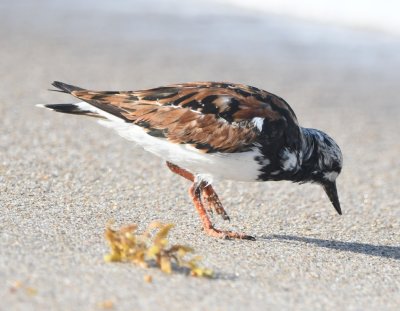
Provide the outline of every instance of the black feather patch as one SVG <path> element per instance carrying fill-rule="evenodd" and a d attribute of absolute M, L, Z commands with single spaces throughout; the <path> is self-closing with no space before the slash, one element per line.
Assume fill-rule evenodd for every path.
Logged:
<path fill-rule="evenodd" d="M 82 91 L 85 90 L 79 87 L 63 83 L 64 82 L 55 81 L 51 84 L 55 87 L 61 90 L 66 93 L 70 93 L 74 91 Z"/>
<path fill-rule="evenodd" d="M 58 112 L 74 114 L 85 114 L 91 112 L 87 110 L 81 110 L 77 105 L 73 104 L 48 104 L 50 105 L 45 105 L 45 107 L 53 110 Z"/>
<path fill-rule="evenodd" d="M 63 113 L 79 115 L 84 115 L 92 117 L 100 118 L 104 118 L 104 117 L 92 111 L 80 108 L 78 105 L 74 104 L 51 104 L 47 105 L 44 105 L 44 107 L 54 110 L 54 111 Z"/>

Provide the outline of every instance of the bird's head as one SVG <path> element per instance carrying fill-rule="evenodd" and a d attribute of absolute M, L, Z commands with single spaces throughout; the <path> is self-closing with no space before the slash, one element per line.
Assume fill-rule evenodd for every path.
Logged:
<path fill-rule="evenodd" d="M 329 198 L 338 214 L 342 214 L 339 200 L 336 185 L 336 180 L 340 173 L 342 168 L 343 162 L 342 152 L 336 142 L 324 132 L 312 129 L 308 129 L 307 141 L 309 142 L 309 147 L 306 151 L 309 158 L 307 162 L 310 164 L 309 169 L 309 181 L 317 183 L 322 186 Z"/>

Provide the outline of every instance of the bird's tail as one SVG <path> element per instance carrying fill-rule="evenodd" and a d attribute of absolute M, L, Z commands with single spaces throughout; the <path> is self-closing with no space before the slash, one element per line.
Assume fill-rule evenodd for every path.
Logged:
<path fill-rule="evenodd" d="M 39 104 L 35 106 L 39 107 L 46 108 L 54 111 L 63 113 L 89 116 L 104 119 L 105 117 L 101 114 L 97 108 L 85 102 L 79 102 L 77 103 L 48 104 L 46 105 Z M 74 95 L 73 93 L 76 91 L 85 91 L 85 89 L 57 81 L 55 81 L 51 84 L 58 89 L 50 90 Z"/>
<path fill-rule="evenodd" d="M 63 113 L 88 116 L 102 119 L 106 119 L 106 117 L 101 114 L 99 114 L 99 109 L 96 108 L 89 104 L 85 102 L 80 102 L 78 103 L 72 103 L 54 104 L 50 104 L 44 105 L 40 104 L 36 105 L 37 107 L 46 108 L 54 111 Z"/>
<path fill-rule="evenodd" d="M 50 104 L 44 105 L 40 104 L 36 105 L 38 107 L 45 108 L 58 112 L 70 114 L 83 115 L 104 119 L 105 117 L 103 116 L 98 113 L 98 109 L 89 104 L 85 102 L 80 102 L 78 103 L 72 103 L 54 104 Z"/>
<path fill-rule="evenodd" d="M 75 91 L 85 91 L 85 89 L 75 86 L 67 84 L 62 82 L 56 81 L 55 80 L 52 84 L 52 86 L 56 87 L 58 89 L 52 90 L 50 91 L 54 91 L 59 92 L 70 94 Z"/>

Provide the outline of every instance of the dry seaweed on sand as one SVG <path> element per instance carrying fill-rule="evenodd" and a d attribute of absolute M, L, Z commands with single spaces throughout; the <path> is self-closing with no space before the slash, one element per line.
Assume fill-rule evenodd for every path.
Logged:
<path fill-rule="evenodd" d="M 152 222 L 142 234 L 137 234 L 137 225 L 133 224 L 123 226 L 117 230 L 113 229 L 108 225 L 105 232 L 105 237 L 110 247 L 110 253 L 104 256 L 105 262 L 130 262 L 145 268 L 154 265 L 166 274 L 171 274 L 174 269 L 183 268 L 187 270 L 191 276 L 206 277 L 213 277 L 213 271 L 199 265 L 200 256 L 193 256 L 187 259 L 189 253 L 193 254 L 194 250 L 188 246 L 178 244 L 169 246 L 168 235 L 174 224 L 163 224 L 159 222 Z"/>

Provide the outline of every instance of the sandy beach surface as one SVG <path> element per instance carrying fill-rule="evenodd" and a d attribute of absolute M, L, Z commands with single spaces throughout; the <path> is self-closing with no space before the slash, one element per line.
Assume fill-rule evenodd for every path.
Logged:
<path fill-rule="evenodd" d="M 365 32 L 208 4 L 159 1 L 154 7 L 141 0 L 134 6 L 128 4 L 110 7 L 102 2 L 88 1 L 84 6 L 75 1 L 42 1 L 1 2 L 0 10 L 0 310 L 101 310 L 111 306 L 115 310 L 398 310 L 400 305 L 400 91 L 400 39 L 378 32 Z M 287 182 L 253 183 L 220 182 L 214 186 L 232 219 L 229 224 L 213 216 L 218 227 L 243 231 L 257 237 L 256 242 L 219 240 L 205 236 L 200 227 L 200 221 L 187 194 L 188 182 L 170 172 L 162 161 L 89 119 L 52 113 L 33 105 L 74 101 L 70 96 L 47 91 L 54 79 L 93 89 L 142 89 L 181 81 L 222 80 L 250 84 L 280 95 L 290 103 L 302 125 L 324 130 L 337 140 L 344 154 L 344 169 L 337 183 L 344 216 L 338 216 L 321 189 L 315 185 L 298 185 Z M 112 219 L 118 225 L 136 223 L 143 230 L 153 219 L 175 224 L 170 241 L 193 246 L 205 265 L 216 272 L 215 279 L 196 279 L 179 272 L 169 276 L 155 269 L 146 270 L 129 264 L 105 263 L 102 256 L 108 251 L 103 235 L 107 222 Z M 153 283 L 144 282 L 144 275 L 152 275 Z"/>

